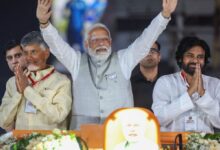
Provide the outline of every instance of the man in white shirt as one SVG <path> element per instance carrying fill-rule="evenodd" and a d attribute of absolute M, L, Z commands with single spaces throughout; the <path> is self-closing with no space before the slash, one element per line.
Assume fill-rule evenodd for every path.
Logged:
<path fill-rule="evenodd" d="M 202 72 L 208 62 L 210 55 L 210 49 L 206 42 L 196 37 L 186 37 L 181 40 L 177 48 L 176 55 L 176 60 L 178 65 L 181 69 L 181 71 L 173 74 L 163 76 L 159 78 L 155 86 L 153 94 L 153 103 L 152 108 L 155 114 L 158 118 L 161 126 L 161 131 L 186 131 L 209 132 L 213 132 L 213 127 L 220 128 L 220 80 L 209 76 L 203 75 Z"/>
<path fill-rule="evenodd" d="M 88 30 L 85 35 L 84 42 L 87 53 L 81 53 L 75 50 L 62 40 L 55 28 L 50 24 L 49 19 L 51 15 L 51 0 L 38 0 L 37 17 L 40 23 L 41 31 L 45 40 L 51 48 L 51 51 L 64 65 L 68 69 L 72 76 L 73 84 L 73 95 L 74 97 L 71 124 L 70 129 L 79 129 L 81 124 L 90 123 L 102 123 L 109 114 L 116 109 L 124 107 L 133 107 L 133 99 L 130 81 L 131 72 L 141 59 L 147 55 L 152 45 L 153 44 L 169 22 L 171 13 L 175 10 L 177 4 L 177 0 L 163 0 L 163 10 L 144 31 L 140 37 L 136 40 L 126 49 L 121 50 L 117 52 L 113 52 L 111 49 L 111 41 L 112 43 L 110 32 L 106 26 L 102 24 L 96 24 L 89 29 Z"/>

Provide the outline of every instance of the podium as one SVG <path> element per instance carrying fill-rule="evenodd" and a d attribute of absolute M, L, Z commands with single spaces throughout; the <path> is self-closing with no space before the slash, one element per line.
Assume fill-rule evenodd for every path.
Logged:
<path fill-rule="evenodd" d="M 80 130 L 71 130 L 67 132 L 73 133 L 82 138 L 87 144 L 89 148 L 89 150 L 103 150 L 104 146 L 104 125 L 96 124 L 85 124 L 81 126 Z M 182 135 L 183 143 L 184 145 L 187 141 L 187 135 L 190 133 L 188 132 L 160 132 L 161 147 L 164 145 L 172 145 L 175 143 L 175 139 L 178 134 L 180 134 Z M 20 138 L 24 135 L 26 134 L 30 134 L 31 133 L 36 132 L 44 134 L 48 134 L 52 132 L 53 131 L 43 130 L 14 130 L 13 133 L 14 136 Z M 171 149 L 173 149 L 172 146 Z"/>

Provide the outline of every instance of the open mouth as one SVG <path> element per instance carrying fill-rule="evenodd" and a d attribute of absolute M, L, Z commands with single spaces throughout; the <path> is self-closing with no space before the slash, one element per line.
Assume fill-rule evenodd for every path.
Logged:
<path fill-rule="evenodd" d="M 196 65 L 189 65 L 189 68 L 195 69 L 196 67 Z"/>
<path fill-rule="evenodd" d="M 96 53 L 101 54 L 106 52 L 107 51 L 106 48 L 100 48 L 96 50 Z"/>

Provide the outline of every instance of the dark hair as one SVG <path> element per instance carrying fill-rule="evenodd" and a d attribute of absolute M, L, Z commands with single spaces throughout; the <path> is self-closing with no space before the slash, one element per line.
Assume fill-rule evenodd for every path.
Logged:
<path fill-rule="evenodd" d="M 159 52 L 161 48 L 161 47 L 160 43 L 157 41 L 154 43 L 157 45 Z"/>
<path fill-rule="evenodd" d="M 7 51 L 8 51 L 13 48 L 18 46 L 21 47 L 20 44 L 17 40 L 14 39 L 9 41 L 4 45 L 3 50 L 3 56 L 6 57 L 6 55 Z"/>
<path fill-rule="evenodd" d="M 182 65 L 182 62 L 184 53 L 186 52 L 190 49 L 195 46 L 199 46 L 203 48 L 205 51 L 205 67 L 209 62 L 209 58 L 211 57 L 210 50 L 210 49 L 207 43 L 203 40 L 197 37 L 191 36 L 190 37 L 186 37 L 181 40 L 177 48 L 176 54 L 176 58 L 177 64 L 181 69 Z"/>

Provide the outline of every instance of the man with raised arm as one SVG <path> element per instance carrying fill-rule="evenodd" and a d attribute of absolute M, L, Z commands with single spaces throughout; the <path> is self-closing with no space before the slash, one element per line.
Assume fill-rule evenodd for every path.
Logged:
<path fill-rule="evenodd" d="M 171 17 L 171 13 L 175 10 L 178 0 L 163 0 L 163 10 L 151 23 L 143 32 L 128 48 L 117 51 L 112 51 L 111 47 L 112 41 L 109 29 L 104 25 L 99 23 L 94 25 L 85 32 L 84 43 L 86 50 L 85 54 L 75 50 L 66 43 L 59 35 L 57 31 L 49 21 L 51 14 L 51 9 L 52 0 L 38 0 L 37 13 L 37 17 L 39 21 L 41 31 L 45 40 L 51 48 L 51 52 L 60 60 L 72 75 L 73 85 L 73 94 L 74 98 L 72 110 L 72 116 L 70 128 L 73 129 L 79 128 L 81 124 L 90 123 L 102 123 L 109 114 L 116 109 L 124 107 L 133 107 L 133 99 L 130 81 L 131 72 L 141 59 L 147 55 L 151 47 L 161 33 L 166 27 Z"/>

